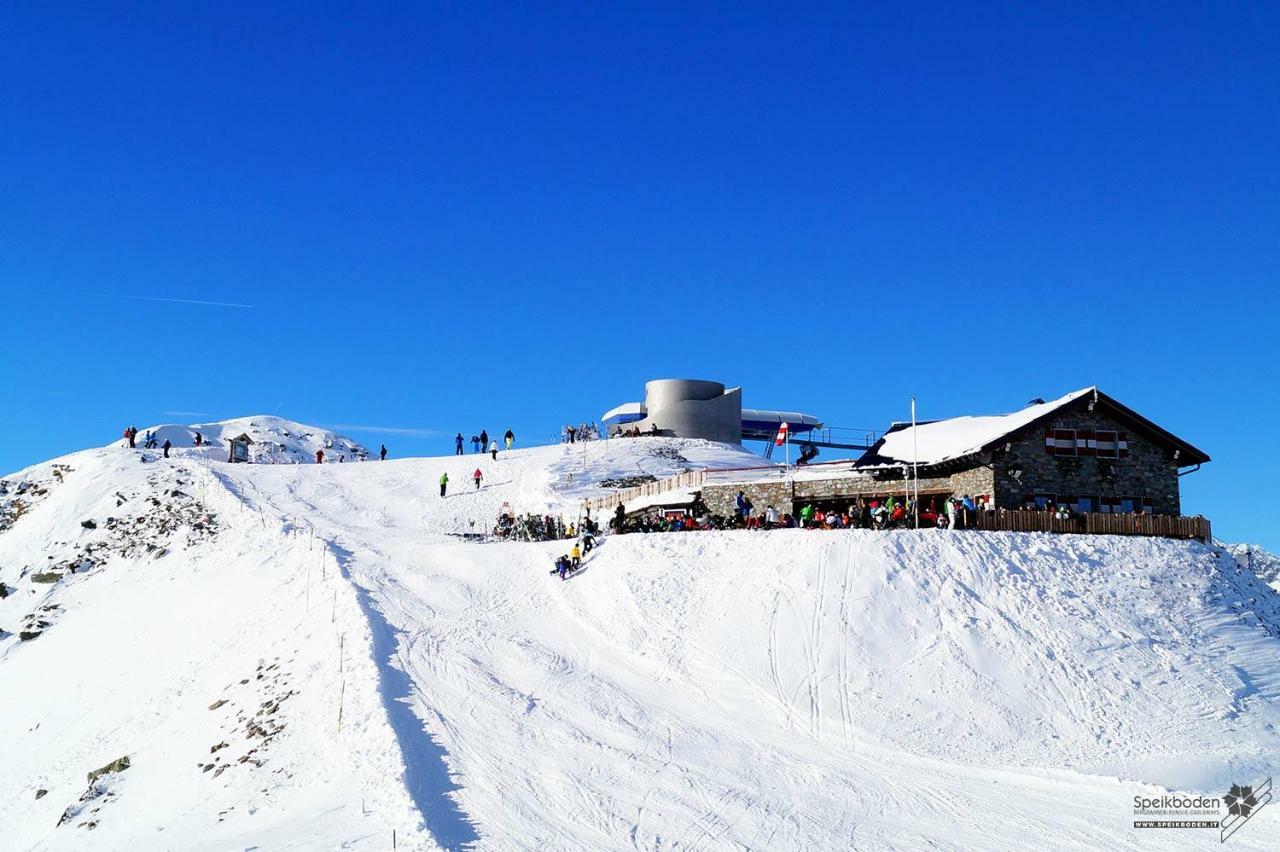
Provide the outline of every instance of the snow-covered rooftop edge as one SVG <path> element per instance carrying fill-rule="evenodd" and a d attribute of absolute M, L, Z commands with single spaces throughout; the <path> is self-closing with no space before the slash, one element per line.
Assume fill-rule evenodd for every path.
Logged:
<path fill-rule="evenodd" d="M 884 460 L 932 465 L 967 456 L 1050 413 L 1096 391 L 1096 385 L 1071 392 L 1051 401 L 1029 405 L 1016 412 L 1000 415 L 957 417 L 905 428 L 886 434 L 874 453 Z"/>

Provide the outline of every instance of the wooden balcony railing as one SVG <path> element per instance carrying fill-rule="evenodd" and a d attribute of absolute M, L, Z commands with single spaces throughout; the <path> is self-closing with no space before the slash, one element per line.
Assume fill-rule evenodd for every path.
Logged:
<path fill-rule="evenodd" d="M 1211 522 L 1203 516 L 1142 515 L 1097 513 L 1080 513 L 1061 519 L 1051 512 L 1032 510 L 999 510 L 978 512 L 973 515 L 972 528 L 996 531 L 1077 533 L 1094 534 L 1150 536 L 1184 539 L 1195 539 L 1205 542 L 1212 541 Z"/>

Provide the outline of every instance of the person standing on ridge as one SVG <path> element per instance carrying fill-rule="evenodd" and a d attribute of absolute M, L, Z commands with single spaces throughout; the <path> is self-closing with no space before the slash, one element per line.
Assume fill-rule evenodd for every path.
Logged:
<path fill-rule="evenodd" d="M 459 432 L 455 438 L 455 455 L 464 455 L 464 440 L 463 435 Z"/>
<path fill-rule="evenodd" d="M 169 458 L 169 452 L 172 445 L 170 440 L 166 439 L 162 447 L 163 451 L 163 458 Z"/>
<path fill-rule="evenodd" d="M 315 455 L 317 464 L 323 463 L 324 455 L 323 449 L 317 449 Z"/>
<path fill-rule="evenodd" d="M 478 468 L 473 472 L 473 479 L 475 483 L 475 487 L 477 491 L 480 489 L 483 477 L 482 471 Z"/>
<path fill-rule="evenodd" d="M 496 440 L 491 442 L 489 447 L 492 459 L 496 462 L 499 447 Z"/>
<path fill-rule="evenodd" d="M 488 434 L 486 430 L 482 430 L 479 436 L 481 451 L 483 451 L 485 447 L 487 447 L 489 443 L 489 439 Z"/>
<path fill-rule="evenodd" d="M 505 445 L 507 450 L 512 449 L 514 441 L 514 435 L 513 431 L 509 428 L 506 432 L 504 437 L 505 439 Z"/>
<path fill-rule="evenodd" d="M 384 443 L 383 445 L 382 443 L 380 451 L 380 460 L 385 461 L 388 451 Z"/>
<path fill-rule="evenodd" d="M 446 496 L 447 486 L 449 479 L 447 472 L 441 474 L 439 481 L 440 491 L 440 495 L 442 498 Z"/>
<path fill-rule="evenodd" d="M 471 437 L 471 443 L 473 447 L 473 453 L 479 453 L 481 449 L 479 441 L 479 437 L 473 434 Z"/>

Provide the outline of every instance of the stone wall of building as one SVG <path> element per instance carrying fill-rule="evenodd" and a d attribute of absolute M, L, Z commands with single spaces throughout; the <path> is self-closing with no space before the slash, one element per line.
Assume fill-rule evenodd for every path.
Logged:
<path fill-rule="evenodd" d="M 700 493 L 702 498 L 712 515 L 732 516 L 735 509 L 735 499 L 739 490 L 743 491 L 752 504 L 761 511 L 771 505 L 783 512 L 790 512 L 793 498 L 794 482 L 776 481 L 718 485 L 705 485 Z"/>
<path fill-rule="evenodd" d="M 1167 449 L 1153 442 L 1150 438 L 1098 413 L 1081 410 L 1062 411 L 1051 423 L 1038 425 L 1012 437 L 1009 450 L 997 446 L 991 457 L 997 506 L 1004 508 L 1022 508 L 1028 495 L 1053 494 L 1055 501 L 1070 497 L 1149 499 L 1154 513 L 1180 515 L 1178 466 Z M 1045 446 L 1044 432 L 1044 428 L 1127 432 L 1128 454 L 1123 458 L 1103 458 L 1084 455 L 1068 456 L 1051 454 Z M 1013 477 L 1013 471 L 1021 471 L 1020 477 Z"/>
<path fill-rule="evenodd" d="M 807 501 L 867 497 L 902 496 L 914 487 L 911 482 L 900 477 L 889 479 L 874 479 L 867 475 L 850 476 L 792 481 L 779 480 L 733 484 L 710 484 L 703 487 L 701 494 L 711 513 L 726 516 L 733 515 L 736 495 L 740 489 L 759 512 L 771 505 L 783 512 L 794 512 Z M 943 477 L 921 477 L 919 484 L 922 506 L 927 508 L 927 497 L 992 495 L 994 486 L 993 476 L 990 467 L 980 466 Z"/>

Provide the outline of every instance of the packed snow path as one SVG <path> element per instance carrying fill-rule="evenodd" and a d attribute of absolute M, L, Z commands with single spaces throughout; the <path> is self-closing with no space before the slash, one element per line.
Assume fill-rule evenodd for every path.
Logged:
<path fill-rule="evenodd" d="M 566 511 L 608 479 L 744 463 L 742 451 L 698 442 L 638 440 L 434 459 L 320 465 L 226 466 L 186 449 L 144 465 L 117 447 L 68 457 L 73 470 L 0 536 L 0 579 L 21 592 L 0 601 L 0 627 L 9 629 L 23 612 L 57 604 L 50 627 L 32 642 L 0 637 L 0 694 L 22 696 L 1 706 L 0 839 L 4 848 L 75 848 L 90 837 L 98 848 L 388 848 L 393 830 L 401 848 L 571 849 L 1016 848 L 1202 848 L 1214 832 L 1133 830 L 1132 798 L 1169 788 L 1221 794 L 1231 782 L 1257 781 L 1274 771 L 1280 684 L 1280 605 L 1274 592 L 1214 548 L 1159 540 L 940 532 L 745 532 L 610 536 L 568 583 L 549 576 L 552 560 L 570 544 L 465 544 L 455 534 L 490 525 L 504 501 L 516 511 Z M 98 539 L 82 518 L 186 510 L 177 489 L 218 517 L 216 536 L 171 542 L 171 552 L 129 551 L 42 588 L 17 569 Z M 1280 823 L 1269 808 L 1229 841 L 1241 848 L 1267 848 Z M 125 753 L 134 763 L 83 801 L 85 773 Z M 437 496 L 441 471 L 451 476 L 450 496 Z M 478 493 L 469 478 L 477 465 L 486 477 Z M 21 476 L 47 481 L 48 464 Z M 74 821 L 54 827 L 65 807 Z"/>

